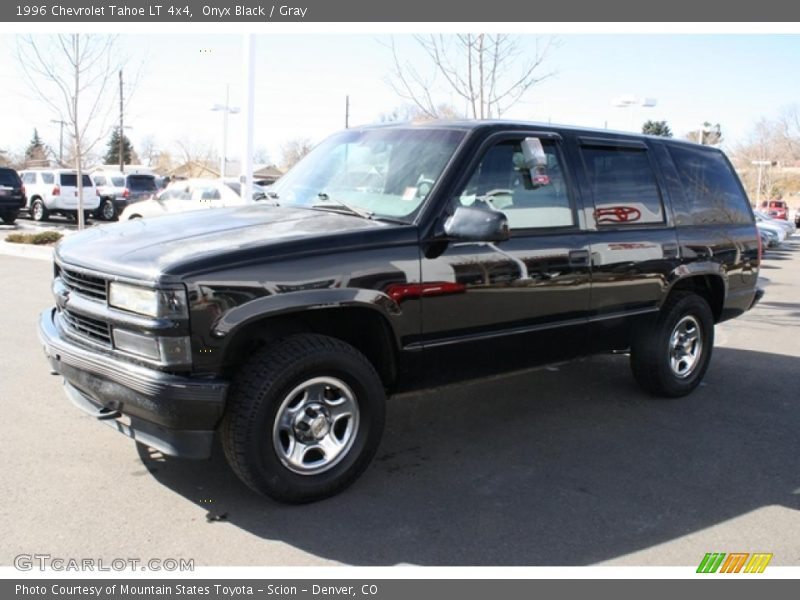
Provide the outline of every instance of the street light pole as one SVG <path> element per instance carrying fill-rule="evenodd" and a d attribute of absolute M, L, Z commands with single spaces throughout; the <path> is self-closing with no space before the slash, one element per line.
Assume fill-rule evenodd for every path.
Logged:
<path fill-rule="evenodd" d="M 772 161 L 766 160 L 755 160 L 750 163 L 757 166 L 758 166 L 757 187 L 757 195 L 756 206 L 759 207 L 760 203 L 762 184 L 762 175 L 763 167 L 772 165 Z"/>
<path fill-rule="evenodd" d="M 212 111 L 223 111 L 223 129 L 222 152 L 220 168 L 220 178 L 224 179 L 225 175 L 227 158 L 227 139 L 228 117 L 229 114 L 235 114 L 239 113 L 239 108 L 230 106 L 229 93 L 229 85 L 226 85 L 226 99 L 224 105 L 216 104 L 212 107 Z"/>

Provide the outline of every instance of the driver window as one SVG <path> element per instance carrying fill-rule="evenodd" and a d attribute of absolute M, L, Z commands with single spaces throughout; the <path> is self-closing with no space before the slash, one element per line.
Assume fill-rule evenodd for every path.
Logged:
<path fill-rule="evenodd" d="M 502 211 L 507 217 L 511 229 L 547 228 L 573 226 L 575 222 L 566 186 L 561 160 L 554 141 L 542 140 L 547 162 L 544 172 L 533 178 L 526 167 L 521 144 L 522 140 L 508 140 L 497 144 L 488 150 L 458 198 L 461 205 Z"/>

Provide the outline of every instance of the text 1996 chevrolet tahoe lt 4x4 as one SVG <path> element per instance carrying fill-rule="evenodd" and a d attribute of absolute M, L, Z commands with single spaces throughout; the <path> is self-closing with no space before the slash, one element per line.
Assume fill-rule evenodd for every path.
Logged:
<path fill-rule="evenodd" d="M 228 209 L 208 210 L 95 228 L 62 241 L 55 251 L 54 308 L 41 315 L 39 330 L 52 369 L 64 377 L 67 395 L 81 408 L 140 442 L 171 455 L 207 458 L 217 431 L 234 472 L 251 488 L 283 502 L 306 502 L 334 494 L 355 480 L 373 458 L 383 430 L 386 394 L 553 362 L 594 353 L 629 350 L 633 376 L 648 393 L 671 398 L 688 394 L 700 383 L 711 359 L 715 323 L 740 315 L 759 300 L 760 238 L 744 191 L 725 155 L 717 149 L 660 138 L 524 123 L 478 121 L 388 125 L 346 130 L 325 140 L 270 190 L 273 202 Z"/>

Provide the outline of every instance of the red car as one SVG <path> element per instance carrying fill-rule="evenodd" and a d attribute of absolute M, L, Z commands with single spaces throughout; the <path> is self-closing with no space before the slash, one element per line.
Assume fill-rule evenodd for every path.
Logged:
<path fill-rule="evenodd" d="M 788 220 L 788 206 L 786 202 L 782 200 L 764 200 L 761 204 L 761 208 L 763 212 L 767 213 L 770 217 L 778 219 Z"/>

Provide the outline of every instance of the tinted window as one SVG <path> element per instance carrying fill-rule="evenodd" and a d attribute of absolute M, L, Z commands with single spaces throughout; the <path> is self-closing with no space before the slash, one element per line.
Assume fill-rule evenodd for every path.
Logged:
<path fill-rule="evenodd" d="M 60 185 L 67 187 L 77 187 L 77 174 L 62 173 L 60 176 Z M 85 174 L 82 177 L 82 185 L 85 187 L 92 187 L 92 183 L 90 177 Z"/>
<path fill-rule="evenodd" d="M 600 225 L 649 224 L 664 222 L 664 215 L 660 195 L 654 174 L 645 149 L 612 147 L 595 147 L 585 146 L 582 151 L 594 200 L 596 222 Z"/>
<path fill-rule="evenodd" d="M 670 147 L 669 151 L 671 155 L 683 187 L 693 224 L 734 223 L 752 223 L 748 201 L 741 189 L 734 173 L 724 156 L 720 152 L 699 150 L 689 147 Z"/>
<path fill-rule="evenodd" d="M 143 175 L 129 175 L 127 178 L 127 187 L 133 191 L 156 191 L 155 179 L 153 176 Z"/>
<path fill-rule="evenodd" d="M 46 184 L 53 184 L 54 182 L 54 174 L 49 172 L 45 172 L 40 174 L 43 182 Z"/>
<path fill-rule="evenodd" d="M 0 169 L 0 185 L 11 187 L 19 187 L 21 183 L 17 174 L 15 171 L 7 169 Z"/>
<path fill-rule="evenodd" d="M 511 229 L 523 229 L 572 226 L 574 220 L 561 163 L 555 142 L 542 140 L 547 160 L 547 166 L 542 178 L 534 183 L 525 165 L 521 144 L 522 140 L 511 140 L 494 145 L 485 154 L 458 199 L 461 205 L 498 209 L 506 215 Z"/>

